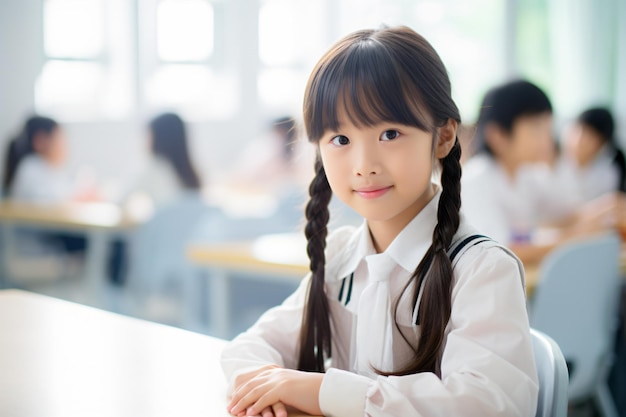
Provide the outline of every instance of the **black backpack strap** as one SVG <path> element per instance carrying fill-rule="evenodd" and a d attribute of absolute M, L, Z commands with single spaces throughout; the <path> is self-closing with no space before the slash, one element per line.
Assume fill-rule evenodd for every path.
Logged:
<path fill-rule="evenodd" d="M 350 302 L 352 290 L 354 274 L 354 272 L 353 272 L 348 276 L 343 278 L 342 281 L 339 293 L 338 300 L 338 301 L 342 303 L 343 303 L 345 307 Z M 348 285 L 346 293 L 345 300 L 344 299 L 344 292 L 346 281 L 347 279 L 348 281 Z"/>
<path fill-rule="evenodd" d="M 483 235 L 475 234 L 459 240 L 461 241 L 456 245 L 456 247 L 454 243 L 449 251 L 449 257 L 451 262 L 454 262 L 456 256 L 460 253 L 463 248 L 473 246 L 482 242 L 492 240 L 488 237 Z"/>
<path fill-rule="evenodd" d="M 452 244 L 450 249 L 448 250 L 448 254 L 451 262 L 453 265 L 455 259 L 461 252 L 464 248 L 468 248 L 476 245 L 482 242 L 488 241 L 492 240 L 488 237 L 480 234 L 475 234 L 460 239 L 456 242 Z M 420 279 L 420 287 L 416 304 L 414 307 L 414 322 L 416 326 L 420 324 L 419 310 L 419 306 L 421 298 L 421 294 L 423 287 L 425 279 Z"/>

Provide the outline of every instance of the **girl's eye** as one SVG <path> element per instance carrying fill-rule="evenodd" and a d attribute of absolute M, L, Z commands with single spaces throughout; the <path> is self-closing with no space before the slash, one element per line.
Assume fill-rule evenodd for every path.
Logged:
<path fill-rule="evenodd" d="M 395 139 L 399 136 L 400 133 L 396 130 L 388 130 L 382 133 L 380 140 L 381 139 L 383 141 L 387 141 Z"/>
<path fill-rule="evenodd" d="M 331 142 L 336 145 L 339 146 L 344 146 L 349 144 L 351 142 L 350 141 L 347 137 L 342 135 L 338 135 L 331 139 Z"/>

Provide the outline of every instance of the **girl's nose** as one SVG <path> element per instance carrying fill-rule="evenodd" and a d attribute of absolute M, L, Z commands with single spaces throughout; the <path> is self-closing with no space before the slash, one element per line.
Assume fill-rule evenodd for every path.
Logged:
<path fill-rule="evenodd" d="M 357 147 L 356 146 L 353 169 L 353 174 L 356 176 L 365 176 L 376 175 L 381 172 L 381 166 L 379 157 L 375 146 L 368 144 L 362 144 Z"/>

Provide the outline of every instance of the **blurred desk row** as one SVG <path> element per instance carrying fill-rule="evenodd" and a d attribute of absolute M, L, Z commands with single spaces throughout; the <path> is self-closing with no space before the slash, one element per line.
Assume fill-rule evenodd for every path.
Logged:
<path fill-rule="evenodd" d="M 105 276 L 108 244 L 113 237 L 121 235 L 131 230 L 141 223 L 143 219 L 131 217 L 123 212 L 117 205 L 105 203 L 74 203 L 59 205 L 42 205 L 18 203 L 5 201 L 0 203 L 0 235 L 5 246 L 11 241 L 13 231 L 20 227 L 33 227 L 44 230 L 66 232 L 78 232 L 87 239 L 87 250 L 85 260 L 85 275 L 88 297 L 93 303 L 98 303 L 102 293 L 102 287 L 106 280 Z M 6 269 L 7 247 L 4 247 L 3 266 Z"/>
<path fill-rule="evenodd" d="M 303 236 L 295 234 L 267 235 L 251 241 L 221 244 L 194 244 L 189 247 L 188 256 L 195 264 L 203 266 L 214 271 L 209 288 L 212 308 L 213 325 L 218 335 L 223 334 L 229 326 L 226 300 L 232 299 L 228 291 L 228 273 L 253 272 L 277 279 L 285 279 L 299 282 L 309 271 L 308 259 L 306 255 L 306 242 Z M 531 297 L 540 280 L 540 265 L 525 265 L 527 297 Z M 626 246 L 624 246 L 620 258 L 620 265 L 622 274 L 626 279 Z"/>
<path fill-rule="evenodd" d="M 0 288 L 16 288 L 29 289 L 134 316 L 151 319 L 226 337 L 234 333 L 222 325 L 219 331 L 212 323 L 223 323 L 216 316 L 227 315 L 228 300 L 221 297 L 227 290 L 219 290 L 220 278 L 207 280 L 210 268 L 195 264 L 185 256 L 185 249 L 191 241 L 212 242 L 217 245 L 229 240 L 247 240 L 291 226 L 287 219 L 265 218 L 233 217 L 206 203 L 201 196 L 188 196 L 154 214 L 148 222 L 146 217 L 132 216 L 116 205 L 103 203 L 77 203 L 58 205 L 41 205 L 0 201 Z M 68 280 L 69 273 L 59 266 L 67 256 L 60 252 L 31 255 L 33 251 L 23 251 L 20 239 L 24 231 L 37 238 L 40 231 L 81 236 L 85 241 L 85 252 L 80 254 L 78 274 L 73 274 L 74 280 Z M 260 278 L 256 284 L 274 297 L 248 309 L 238 308 L 239 316 L 249 325 L 253 319 L 253 310 L 267 309 L 295 288 L 293 275 L 303 276 L 299 270 L 276 274 L 274 269 L 251 271 L 250 277 Z M 112 243 L 119 240 L 127 241 L 129 251 L 128 282 L 122 287 L 111 286 L 110 268 Z M 282 281 L 278 291 L 265 285 L 265 281 Z M 173 288 L 166 283 L 160 287 L 160 278 L 175 282 L 179 288 Z M 213 322 L 205 326 L 207 311 Z M 25 267 L 27 274 L 18 274 Z M 246 323 L 238 323 L 239 330 Z M 30 275 L 23 280 L 20 275 Z M 275 245 L 270 241 L 269 249 Z"/>
<path fill-rule="evenodd" d="M 265 234 L 257 238 L 239 239 L 233 242 L 219 241 L 210 243 L 201 239 L 192 241 L 187 247 L 187 260 L 204 278 L 194 277 L 194 281 L 203 280 L 202 285 L 193 287 L 202 300 L 200 309 L 207 314 L 211 333 L 220 337 L 230 337 L 232 305 L 235 299 L 229 288 L 231 277 L 235 275 L 258 281 L 262 284 L 273 282 L 286 283 L 295 287 L 309 271 L 305 237 L 298 233 L 279 234 Z M 12 229 L 21 226 L 34 226 L 49 230 L 80 231 L 88 240 L 85 268 L 85 286 L 90 304 L 105 307 L 106 267 L 109 243 L 113 238 L 127 234 L 146 220 L 129 216 L 114 204 L 92 203 L 71 204 L 60 206 L 39 206 L 2 202 L 0 206 L 0 231 L 3 243 Z M 526 265 L 527 295 L 532 295 L 540 278 L 540 267 L 536 265 Z M 626 246 L 621 254 L 621 270 L 626 277 Z M 7 248 L 1 248 L 5 256 Z"/>

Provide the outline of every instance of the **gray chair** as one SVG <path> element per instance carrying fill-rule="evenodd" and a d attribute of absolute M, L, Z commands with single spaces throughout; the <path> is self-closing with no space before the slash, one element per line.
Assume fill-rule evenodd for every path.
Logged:
<path fill-rule="evenodd" d="M 541 264 L 539 282 L 530 304 L 530 323 L 533 328 L 543 332 L 553 338 L 561 349 L 569 368 L 569 401 L 573 404 L 593 400 L 603 416 L 616 417 L 617 413 L 607 385 L 607 375 L 611 363 L 612 349 L 618 316 L 620 287 L 621 283 L 619 264 L 620 239 L 614 234 L 607 234 L 582 241 L 566 244 L 550 253 Z"/>
<path fill-rule="evenodd" d="M 144 318 L 188 328 L 196 328 L 202 320 L 201 306 L 203 293 L 199 290 L 200 282 L 197 269 L 186 258 L 186 248 L 193 238 L 197 228 L 207 216 L 211 216 L 212 210 L 206 205 L 198 194 L 190 192 L 180 196 L 177 200 L 157 210 L 150 220 L 137 229 L 129 240 L 129 276 L 127 289 L 130 293 L 130 304 L 125 307 L 126 313 Z"/>
<path fill-rule="evenodd" d="M 537 368 L 539 383 L 539 394 L 537 408 L 536 417 L 566 417 L 568 405 L 568 372 L 565 360 L 559 347 L 554 340 L 545 334 L 531 328 L 533 348 Z"/>

